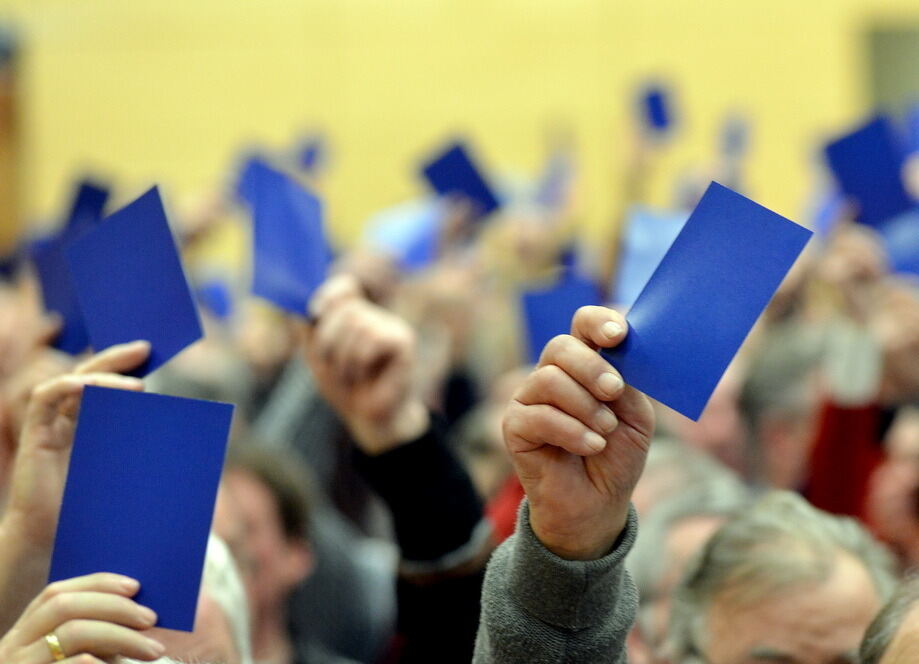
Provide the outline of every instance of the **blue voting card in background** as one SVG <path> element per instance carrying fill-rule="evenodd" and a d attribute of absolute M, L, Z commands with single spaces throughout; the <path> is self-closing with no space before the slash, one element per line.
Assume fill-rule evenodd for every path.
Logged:
<path fill-rule="evenodd" d="M 31 258 L 38 280 L 45 310 L 59 315 L 61 319 L 61 329 L 52 345 L 59 350 L 72 354 L 79 354 L 88 348 L 90 341 L 68 265 L 64 252 L 64 240 L 58 237 L 34 246 L 31 251 Z"/>
<path fill-rule="evenodd" d="M 269 163 L 266 157 L 260 154 L 249 154 L 241 163 L 234 187 L 234 191 L 237 198 L 250 207 L 254 207 L 257 188 L 262 180 L 270 177 L 277 172 Z"/>
<path fill-rule="evenodd" d="M 149 341 L 152 347 L 149 359 L 133 373 L 144 377 L 203 336 L 200 320 L 161 201 L 158 189 L 154 187 L 134 201 L 110 216 L 73 242 L 65 252 L 74 286 L 93 349 L 98 351 L 113 345 L 140 339 Z"/>
<path fill-rule="evenodd" d="M 254 261 L 252 293 L 296 315 L 306 316 L 309 299 L 325 279 L 333 255 L 324 231 L 322 202 L 315 194 L 285 174 L 274 171 L 261 175 L 257 181 L 253 221 L 254 241 Z"/>
<path fill-rule="evenodd" d="M 879 116 L 854 131 L 826 145 L 824 150 L 827 161 L 843 193 L 853 199 L 858 207 L 858 221 L 867 225 L 880 226 L 889 219 L 912 208 L 914 203 L 904 186 L 901 173 L 904 157 L 903 148 L 893 127 L 887 117 Z"/>
<path fill-rule="evenodd" d="M 500 207 L 499 201 L 479 168 L 473 160 L 467 146 L 459 141 L 451 144 L 435 157 L 421 167 L 421 172 L 435 191 L 442 196 L 461 195 L 472 201 L 477 207 L 478 214 L 482 217 L 489 215 Z"/>
<path fill-rule="evenodd" d="M 219 321 L 227 321 L 232 317 L 234 309 L 233 297 L 231 289 L 225 281 L 218 279 L 209 279 L 195 289 L 195 293 L 198 303 Z"/>
<path fill-rule="evenodd" d="M 100 184 L 87 180 L 83 180 L 78 183 L 66 222 L 66 227 L 68 231 L 80 230 L 93 224 L 103 217 L 104 209 L 110 193 L 109 189 Z"/>
<path fill-rule="evenodd" d="M 602 299 L 599 290 L 593 281 L 572 273 L 563 275 L 559 281 L 546 289 L 524 292 L 521 296 L 521 305 L 527 345 L 527 356 L 532 364 L 537 363 L 544 347 L 554 336 L 570 333 L 572 316 L 582 306 L 601 304 Z"/>
<path fill-rule="evenodd" d="M 296 150 L 295 162 L 300 169 L 308 173 L 314 173 L 319 170 L 324 166 L 326 159 L 326 145 L 321 135 L 311 135 L 300 143 Z"/>
<path fill-rule="evenodd" d="M 645 88 L 642 93 L 641 102 L 644 118 L 648 128 L 657 133 L 664 133 L 673 127 L 673 116 L 671 107 L 670 96 L 664 87 L 657 85 L 652 85 Z"/>
<path fill-rule="evenodd" d="M 84 391 L 77 424 L 49 574 L 49 582 L 97 572 L 120 573 L 140 580 L 141 588 L 134 600 L 158 613 L 158 627 L 193 631 L 207 543 L 233 412 L 230 404 L 88 386 Z"/>
<path fill-rule="evenodd" d="M 621 372 L 626 382 L 691 419 L 698 420 L 725 369 L 813 233 L 713 181 L 627 315 L 630 330 L 623 344 L 602 354 Z"/>
<path fill-rule="evenodd" d="M 620 245 L 616 273 L 612 291 L 612 303 L 623 308 L 631 307 L 688 219 L 688 213 L 675 211 L 657 210 L 644 206 L 637 205 L 631 207 L 627 213 L 626 224 Z"/>
<path fill-rule="evenodd" d="M 914 102 L 907 111 L 905 119 L 906 127 L 906 145 L 908 152 L 912 153 L 919 152 L 919 102 Z"/>
<path fill-rule="evenodd" d="M 429 198 L 404 203 L 379 212 L 368 220 L 364 234 L 365 242 L 371 247 L 392 257 L 403 271 L 410 272 L 425 268 L 438 258 L 439 242 L 445 211 L 443 201 Z"/>

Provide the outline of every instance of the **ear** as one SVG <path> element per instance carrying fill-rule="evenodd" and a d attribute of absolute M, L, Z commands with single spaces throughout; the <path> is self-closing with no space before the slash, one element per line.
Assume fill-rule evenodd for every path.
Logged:
<path fill-rule="evenodd" d="M 292 539 L 288 541 L 287 552 L 287 580 L 291 586 L 297 585 L 303 581 L 311 575 L 315 567 L 315 557 L 312 549 L 308 542 L 296 539 Z"/>

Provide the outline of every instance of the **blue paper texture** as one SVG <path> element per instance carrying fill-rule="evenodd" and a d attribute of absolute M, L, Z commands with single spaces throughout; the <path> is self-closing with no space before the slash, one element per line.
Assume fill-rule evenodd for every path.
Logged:
<path fill-rule="evenodd" d="M 645 206 L 635 205 L 627 213 L 626 224 L 620 246 L 617 268 L 612 291 L 612 303 L 626 309 L 633 304 L 686 222 L 688 214 L 683 212 L 653 209 Z"/>
<path fill-rule="evenodd" d="M 623 344 L 602 353 L 621 373 L 627 383 L 693 420 L 698 419 L 726 368 L 812 234 L 807 230 L 713 181 L 627 315 L 630 330 Z"/>
<path fill-rule="evenodd" d="M 857 221 L 872 226 L 879 226 L 891 218 L 912 208 L 914 203 L 904 186 L 901 173 L 904 157 L 904 150 L 889 119 L 883 116 L 879 116 L 854 131 L 828 144 L 824 150 L 827 161 L 843 193 L 853 199 L 858 207 Z"/>
<path fill-rule="evenodd" d="M 572 273 L 565 273 L 560 280 L 548 288 L 524 292 L 521 296 L 521 307 L 526 336 L 527 357 L 532 364 L 537 363 L 544 347 L 554 336 L 570 333 L 571 320 L 576 310 L 582 306 L 601 304 L 602 298 L 597 286 L 593 281 Z"/>
<path fill-rule="evenodd" d="M 421 172 L 435 191 L 442 196 L 457 195 L 465 196 L 476 205 L 478 214 L 482 217 L 487 216 L 499 208 L 500 204 L 492 188 L 486 180 L 481 170 L 474 161 L 467 146 L 459 141 L 451 144 L 442 152 L 421 167 Z"/>
<path fill-rule="evenodd" d="M 49 582 L 100 572 L 120 573 L 138 579 L 142 587 L 134 600 L 158 613 L 157 626 L 187 631 L 193 630 L 206 549 L 234 406 L 228 404 L 89 386 L 85 388 L 76 430 L 51 563 Z"/>
<path fill-rule="evenodd" d="M 258 178 L 255 194 L 254 221 L 254 264 L 252 292 L 285 310 L 300 316 L 306 316 L 308 302 L 314 292 L 325 280 L 332 253 L 324 232 L 322 203 L 316 195 L 283 173 L 275 171 Z"/>
<path fill-rule="evenodd" d="M 45 310 L 59 314 L 61 321 L 61 329 L 52 345 L 59 350 L 72 354 L 79 354 L 89 347 L 89 337 L 64 253 L 64 240 L 58 237 L 31 247 L 31 257 L 38 280 Z"/>
<path fill-rule="evenodd" d="M 154 187 L 134 201 L 104 220 L 71 244 L 66 253 L 74 286 L 92 347 L 98 351 L 113 345 L 140 339 L 149 341 L 152 347 L 150 357 L 133 375 L 143 376 L 159 367 L 202 336 L 200 320 L 162 204 L 158 190 Z"/>

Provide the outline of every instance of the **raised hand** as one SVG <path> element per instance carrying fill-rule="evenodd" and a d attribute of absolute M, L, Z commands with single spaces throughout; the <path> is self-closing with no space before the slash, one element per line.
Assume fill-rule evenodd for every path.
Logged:
<path fill-rule="evenodd" d="M 63 656 L 65 664 L 102 664 L 120 655 L 144 661 L 156 660 L 166 651 L 159 642 L 138 633 L 151 627 L 157 621 L 155 612 L 130 600 L 139 591 L 139 582 L 117 574 L 99 573 L 49 584 L 29 605 L 15 624 L 0 641 L 0 660 L 6 664 L 48 664 L 58 650 L 57 657 Z"/>
<path fill-rule="evenodd" d="M 409 442 L 424 432 L 429 424 L 428 412 L 413 390 L 415 355 L 415 335 L 409 325 L 397 316 L 363 298 L 356 280 L 345 274 L 330 279 L 318 290 L 310 305 L 315 322 L 305 330 L 305 358 L 316 379 L 318 390 L 343 420 L 358 444 L 367 454 L 379 454 L 401 443 Z"/>
<path fill-rule="evenodd" d="M 642 471 L 654 428 L 654 416 L 650 402 L 642 393 L 624 384 L 618 372 L 595 351 L 600 347 L 614 347 L 624 339 L 628 326 L 621 315 L 610 309 L 593 306 L 580 308 L 572 320 L 571 334 L 555 337 L 543 350 L 539 363 L 509 403 L 503 424 L 505 442 L 530 504 L 530 522 L 535 534 L 549 550 L 566 559 L 585 560 L 600 558 L 611 549 L 626 523 L 631 494 Z"/>
<path fill-rule="evenodd" d="M 0 633 L 6 630 L 45 583 L 64 488 L 81 396 L 85 384 L 138 391 L 143 390 L 143 382 L 136 378 L 121 376 L 114 372 L 127 371 L 140 365 L 148 356 L 150 349 L 149 343 L 140 341 L 112 347 L 86 360 L 72 373 L 56 377 L 39 385 L 33 392 L 27 408 L 12 475 L 8 504 L 0 522 L 0 618 Z"/>

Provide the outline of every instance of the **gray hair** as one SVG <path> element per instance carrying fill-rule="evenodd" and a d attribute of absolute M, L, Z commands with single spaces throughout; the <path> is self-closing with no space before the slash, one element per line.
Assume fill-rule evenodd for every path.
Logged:
<path fill-rule="evenodd" d="M 714 598 L 728 589 L 733 600 L 746 603 L 755 601 L 803 583 L 813 583 L 825 581 L 833 572 L 838 552 L 848 553 L 864 565 L 882 601 L 891 594 L 894 584 L 893 563 L 890 555 L 864 528 L 851 518 L 830 515 L 815 508 L 798 495 L 787 491 L 771 491 L 746 511 L 726 523 L 711 539 L 690 565 L 674 594 L 667 648 L 673 662 L 696 662 L 705 634 L 705 617 Z"/>
<path fill-rule="evenodd" d="M 887 649 L 897 633 L 907 615 L 919 602 L 919 574 L 914 573 L 911 577 L 901 584 L 895 594 L 879 612 L 867 629 L 859 650 L 859 663 L 864 664 L 879 664 Z"/>

